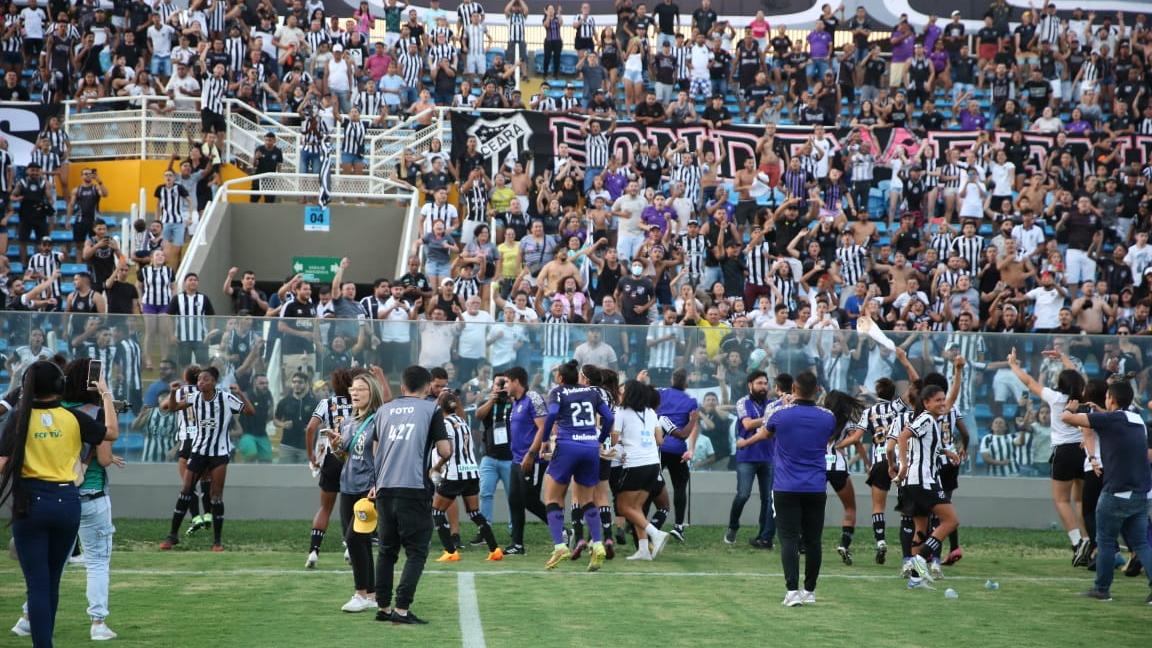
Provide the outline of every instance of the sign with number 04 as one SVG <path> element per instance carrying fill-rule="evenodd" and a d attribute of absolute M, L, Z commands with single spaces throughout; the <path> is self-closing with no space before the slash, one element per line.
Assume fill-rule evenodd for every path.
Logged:
<path fill-rule="evenodd" d="M 304 211 L 304 231 L 309 232 L 330 232 L 331 220 L 330 212 L 328 207 L 312 206 L 307 206 Z"/>

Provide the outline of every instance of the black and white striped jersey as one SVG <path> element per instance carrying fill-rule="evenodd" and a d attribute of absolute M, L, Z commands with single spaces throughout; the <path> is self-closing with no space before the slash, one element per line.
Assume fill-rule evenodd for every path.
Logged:
<path fill-rule="evenodd" d="M 141 292 L 141 304 L 156 307 L 167 307 L 170 301 L 172 293 L 171 286 L 175 279 L 175 275 L 172 269 L 166 265 L 156 266 L 149 265 L 141 268 L 139 276 L 139 285 Z"/>
<path fill-rule="evenodd" d="M 557 317 L 549 313 L 542 320 L 542 343 L 543 355 L 547 357 L 557 357 L 568 358 L 570 354 L 570 334 L 569 317 L 562 315 Z"/>
<path fill-rule="evenodd" d="M 227 3 L 223 0 L 215 0 L 202 9 L 204 12 L 210 34 L 218 34 L 225 32 L 225 18 L 227 10 Z"/>
<path fill-rule="evenodd" d="M 460 302 L 465 302 L 470 298 L 474 296 L 478 296 L 481 288 L 479 280 L 474 276 L 469 278 L 459 277 L 454 280 L 453 287 L 453 293 L 460 298 Z"/>
<path fill-rule="evenodd" d="M 44 174 L 55 173 L 62 165 L 62 160 L 59 154 L 50 149 L 46 151 L 39 148 L 34 148 L 31 152 L 29 158 L 29 163 L 39 164 Z"/>
<path fill-rule="evenodd" d="M 843 441 L 853 433 L 855 429 L 860 429 L 859 423 L 855 421 L 847 421 L 828 443 L 827 448 L 825 464 L 826 471 L 830 472 L 835 471 L 844 472 L 848 470 L 848 464 L 847 453 L 852 448 L 845 448 L 837 449 L 835 446 Z"/>
<path fill-rule="evenodd" d="M 365 155 L 366 127 L 362 120 L 355 120 L 345 117 L 342 122 L 341 154 L 357 156 Z"/>
<path fill-rule="evenodd" d="M 872 444 L 873 462 L 885 459 L 885 449 L 887 436 L 893 421 L 899 413 L 897 403 L 901 401 L 891 401 L 881 400 L 863 410 L 858 426 L 864 430 L 864 434 L 869 438 Z"/>
<path fill-rule="evenodd" d="M 577 29 L 577 38 L 591 40 L 595 41 L 596 37 L 596 22 L 592 15 L 585 16 L 581 16 L 576 17 L 575 22 Z"/>
<path fill-rule="evenodd" d="M 988 454 L 990 459 L 997 461 L 1004 461 L 1009 463 L 1001 465 L 986 464 L 988 476 L 1010 476 L 1015 474 L 1017 469 L 1016 461 L 1017 457 L 1016 447 L 1013 437 L 1007 434 L 989 434 L 980 441 L 980 454 Z"/>
<path fill-rule="evenodd" d="M 462 481 L 479 479 L 479 463 L 475 454 L 471 428 L 465 420 L 454 414 L 444 416 L 445 427 L 452 442 L 452 452 L 445 466 L 444 478 L 448 481 Z"/>
<path fill-rule="evenodd" d="M 674 182 L 684 182 L 684 197 L 694 204 L 698 204 L 701 193 L 701 182 L 702 172 L 699 166 L 695 164 L 689 165 L 680 164 L 673 168 L 671 174 L 671 180 Z"/>
<path fill-rule="evenodd" d="M 190 400 L 195 422 L 195 436 L 192 443 L 192 453 L 211 457 L 226 456 L 232 452 L 233 446 L 229 433 L 234 416 L 242 410 L 243 402 L 237 396 L 217 389 L 212 399 L 206 399 L 201 391 L 191 396 Z"/>
<path fill-rule="evenodd" d="M 775 259 L 770 251 L 771 246 L 766 240 L 758 245 L 749 245 L 745 253 L 745 261 L 747 273 L 747 284 L 757 286 L 766 286 L 772 279 L 771 269 Z"/>
<path fill-rule="evenodd" d="M 196 424 L 195 413 L 193 409 L 187 408 L 178 412 L 179 422 L 177 442 L 194 439 L 196 435 Z M 191 403 L 193 399 L 199 392 L 198 388 L 194 385 L 183 385 L 177 391 L 175 399 L 177 403 Z"/>
<path fill-rule="evenodd" d="M 945 164 L 941 172 L 941 186 L 947 189 L 959 189 L 964 179 L 968 169 L 968 164 L 961 162 Z"/>
<path fill-rule="evenodd" d="M 142 389 L 141 362 L 142 357 L 141 348 L 136 340 L 130 337 L 122 340 L 113 347 L 114 351 L 113 361 L 119 369 L 118 385 L 116 385 L 118 394 L 122 399 L 127 400 L 127 390 L 132 390 L 137 392 Z"/>
<path fill-rule="evenodd" d="M 112 383 L 112 369 L 117 349 L 113 346 L 100 347 L 96 342 L 85 342 L 78 350 L 82 352 L 82 356 L 101 363 L 101 374 L 106 382 Z"/>
<path fill-rule="evenodd" d="M 939 259 L 943 261 L 948 258 L 954 236 L 949 231 L 941 230 L 931 236 L 929 242 L 929 246 L 937 251 Z"/>
<path fill-rule="evenodd" d="M 398 57 L 399 66 L 405 85 L 409 87 L 420 87 L 421 78 L 423 69 L 423 58 L 418 54 L 411 54 L 403 50 Z"/>
<path fill-rule="evenodd" d="M 609 143 L 608 139 L 603 132 L 594 134 L 588 133 L 586 141 L 586 168 L 602 168 L 607 166 L 610 153 Z"/>
<path fill-rule="evenodd" d="M 248 49 L 243 37 L 230 37 L 225 40 L 225 51 L 229 58 L 228 69 L 234 73 L 242 70 L 247 59 L 247 55 Z"/>
<path fill-rule="evenodd" d="M 456 47 L 449 42 L 434 45 L 429 48 L 429 66 L 434 69 L 440 60 L 447 60 L 451 62 L 455 61 L 458 51 Z"/>
<path fill-rule="evenodd" d="M 867 268 L 868 249 L 859 245 L 839 246 L 835 253 L 845 285 L 851 286 L 865 276 Z"/>
<path fill-rule="evenodd" d="M 154 191 L 161 222 L 165 224 L 183 224 L 185 210 L 190 194 L 181 184 L 174 184 L 170 186 L 163 184 L 158 186 Z"/>
<path fill-rule="evenodd" d="M 525 22 L 526 16 L 522 11 L 514 10 L 507 16 L 508 22 L 508 42 L 513 43 L 521 43 L 526 42 Z M 510 57 L 513 53 L 509 52 Z"/>
<path fill-rule="evenodd" d="M 205 295 L 200 293 L 192 294 L 181 292 L 174 297 L 168 304 L 168 314 L 176 316 L 175 327 L 176 338 L 180 342 L 203 342 L 207 334 L 208 327 L 206 317 L 215 315 L 211 303 Z"/>
<path fill-rule="evenodd" d="M 686 233 L 679 237 L 678 245 L 683 254 L 683 262 L 684 268 L 690 278 L 699 278 L 704 274 L 708 246 L 706 238 L 702 233 L 693 238 Z"/>
<path fill-rule="evenodd" d="M 330 396 L 319 401 L 316 406 L 311 416 L 320 421 L 322 429 L 338 430 L 341 424 L 352 417 L 353 411 L 350 398 L 345 396 Z"/>
<path fill-rule="evenodd" d="M 38 137 L 48 140 L 50 150 L 57 154 L 62 160 L 65 156 L 65 153 L 71 140 L 63 128 L 52 130 L 46 129 L 40 133 Z"/>
<path fill-rule="evenodd" d="M 941 442 L 942 436 L 940 423 L 935 416 L 928 412 L 921 412 L 906 426 L 913 432 L 907 442 L 909 465 L 905 485 L 934 490 L 938 488 L 938 464 L 937 455 L 942 447 Z"/>
<path fill-rule="evenodd" d="M 357 92 L 353 100 L 353 105 L 360 111 L 362 118 L 374 118 L 380 115 L 385 104 L 384 94 L 377 89 L 367 92 Z"/>
<path fill-rule="evenodd" d="M 421 209 L 420 213 L 423 218 L 424 224 L 424 234 L 432 233 L 434 221 L 443 221 L 447 230 L 450 231 L 455 227 L 459 216 L 457 208 L 453 205 L 448 203 L 440 204 L 433 202 L 425 204 Z"/>
<path fill-rule="evenodd" d="M 472 15 L 477 14 L 484 16 L 485 12 L 483 6 L 478 2 L 472 1 L 470 2 L 462 2 L 458 7 L 457 12 L 459 22 L 464 25 L 470 24 Z M 483 24 L 483 20 L 480 22 Z"/>
<path fill-rule="evenodd" d="M 489 195 L 489 191 L 483 182 L 473 182 L 470 189 L 464 194 L 467 210 L 465 220 L 477 222 L 487 222 L 487 208 Z"/>
<path fill-rule="evenodd" d="M 575 96 L 571 96 L 571 97 L 564 95 L 555 100 L 557 110 L 565 112 L 577 109 L 580 107 L 580 99 Z"/>
<path fill-rule="evenodd" d="M 37 252 L 30 257 L 28 263 L 28 269 L 39 273 L 45 278 L 49 277 L 62 266 L 64 260 L 64 256 L 62 252 L 52 251 L 48 253 Z M 53 283 L 50 289 L 50 297 L 57 298 L 61 297 L 62 291 L 61 280 L 57 279 Z"/>
<path fill-rule="evenodd" d="M 4 33 L 5 36 L 0 44 L 0 50 L 7 54 L 19 54 L 23 49 L 22 22 L 19 13 L 5 14 L 3 27 L 0 31 Z"/>
<path fill-rule="evenodd" d="M 228 81 L 224 76 L 218 77 L 213 74 L 209 74 L 204 80 L 202 84 L 201 103 L 201 108 L 219 115 L 223 115 L 225 111 L 224 106 L 224 102 L 227 96 L 228 88 Z"/>
<path fill-rule="evenodd" d="M 798 284 L 793 278 L 786 278 L 778 274 L 772 279 L 781 295 L 780 302 L 784 304 L 791 310 L 795 310 L 798 304 L 797 299 L 800 293 Z"/>
<path fill-rule="evenodd" d="M 310 52 L 314 54 L 318 52 L 318 48 L 323 44 L 331 42 L 328 33 L 323 28 L 319 30 L 315 31 L 310 30 L 306 32 L 304 38 Z"/>
<path fill-rule="evenodd" d="M 950 247 L 950 252 L 955 252 L 966 262 L 968 274 L 974 274 L 978 269 L 980 265 L 980 261 L 983 256 L 984 238 L 977 236 L 968 237 L 962 236 L 952 240 Z"/>

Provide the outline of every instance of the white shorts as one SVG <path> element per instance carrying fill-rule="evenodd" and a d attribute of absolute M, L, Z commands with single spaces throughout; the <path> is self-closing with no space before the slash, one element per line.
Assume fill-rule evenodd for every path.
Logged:
<path fill-rule="evenodd" d="M 1095 261 L 1091 259 L 1085 251 L 1069 248 L 1065 256 L 1066 262 L 1065 285 L 1078 285 L 1086 281 L 1096 281 L 1097 265 Z"/>
<path fill-rule="evenodd" d="M 1010 369 L 1003 368 L 996 371 L 993 380 L 993 386 L 994 400 L 999 403 L 1010 402 L 1017 402 L 1028 392 L 1027 388 L 1024 384 Z"/>
<path fill-rule="evenodd" d="M 469 52 L 466 57 L 464 69 L 465 74 L 483 75 L 486 71 L 486 58 L 483 52 L 475 53 Z"/>

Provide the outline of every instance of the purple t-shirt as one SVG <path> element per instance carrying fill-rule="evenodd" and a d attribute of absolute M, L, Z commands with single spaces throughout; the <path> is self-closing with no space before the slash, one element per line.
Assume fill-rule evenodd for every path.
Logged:
<path fill-rule="evenodd" d="M 893 46 L 891 59 L 892 63 L 904 63 L 914 55 L 915 37 L 913 33 L 908 33 L 906 38 L 899 42 L 894 42 Z M 905 34 L 899 31 L 893 31 L 892 36 L 893 39 L 899 38 Z"/>
<path fill-rule="evenodd" d="M 832 35 L 828 31 L 822 30 L 811 32 L 807 37 L 810 56 L 814 59 L 824 59 L 828 58 L 832 40 Z"/>
<path fill-rule="evenodd" d="M 798 401 L 772 415 L 766 425 L 775 438 L 774 479 L 773 490 L 781 492 L 809 492 L 824 493 L 826 489 L 826 459 L 827 445 L 836 429 L 835 417 L 831 412 L 810 402 Z"/>
<path fill-rule="evenodd" d="M 758 401 L 749 396 L 744 396 L 737 403 L 737 437 L 746 439 L 759 431 L 755 428 L 748 430 L 744 428 L 743 419 L 747 418 L 754 419 L 763 417 L 765 411 L 771 403 Z M 774 438 L 771 437 L 736 450 L 735 460 L 740 463 L 772 462 L 773 458 L 775 442 Z"/>
<path fill-rule="evenodd" d="M 671 208 L 666 206 L 662 209 L 658 209 L 654 206 L 649 206 L 644 209 L 640 218 L 644 224 L 645 228 L 649 228 L 654 225 L 659 226 L 662 233 L 666 233 L 668 226 L 668 221 L 667 219 L 670 215 L 675 220 L 676 214 Z"/>
<path fill-rule="evenodd" d="M 986 127 L 987 120 L 983 113 L 979 112 L 974 114 L 966 110 L 960 114 L 959 122 L 961 130 L 982 130 Z"/>
<path fill-rule="evenodd" d="M 614 201 L 622 195 L 629 181 L 626 175 L 619 173 L 610 173 L 608 174 L 603 174 L 605 191 L 606 189 Z"/>
<path fill-rule="evenodd" d="M 932 52 L 935 44 L 943 31 L 936 25 L 932 24 L 926 27 L 923 38 L 923 44 L 926 52 Z"/>

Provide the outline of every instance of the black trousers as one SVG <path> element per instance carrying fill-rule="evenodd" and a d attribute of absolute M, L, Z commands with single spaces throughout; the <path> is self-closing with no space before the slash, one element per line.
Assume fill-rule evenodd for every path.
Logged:
<path fill-rule="evenodd" d="M 344 531 L 344 537 L 353 571 L 355 590 L 364 590 L 370 594 L 375 591 L 375 580 L 374 567 L 371 544 L 371 534 L 361 533 L 356 533 L 353 527 L 354 515 L 354 506 L 356 502 L 367 495 L 367 493 L 350 494 L 340 492 L 339 507 L 341 524 Z"/>
<path fill-rule="evenodd" d="M 1090 470 L 1084 473 L 1082 503 L 1083 501 L 1083 517 L 1087 534 L 1087 540 L 1095 542 L 1096 534 L 1096 512 L 1098 501 L 1102 491 L 1102 478 Z"/>
<path fill-rule="evenodd" d="M 211 361 L 208 355 L 208 345 L 203 342 L 182 342 L 177 343 L 177 366 L 186 366 L 192 364 L 194 359 L 196 363 L 204 365 Z"/>
<path fill-rule="evenodd" d="M 525 475 L 519 463 L 513 462 L 511 468 L 511 477 L 509 486 L 508 499 L 510 513 L 512 545 L 523 545 L 524 528 L 526 523 L 526 511 L 533 513 L 542 521 L 547 522 L 546 511 L 541 498 L 541 491 L 544 471 L 539 463 L 535 464 L 532 473 Z"/>
<path fill-rule="evenodd" d="M 687 507 L 687 493 L 690 476 L 689 463 L 681 461 L 681 455 L 661 451 L 660 456 L 662 467 L 668 471 L 672 490 L 675 524 L 680 525 L 684 524 Z"/>
<path fill-rule="evenodd" d="M 563 40 L 545 40 L 543 43 L 544 50 L 542 76 L 546 76 L 548 68 L 552 67 L 554 77 L 559 77 L 560 71 L 560 60 L 563 44 Z"/>
<path fill-rule="evenodd" d="M 781 544 L 781 561 L 788 591 L 799 590 L 799 543 L 802 536 L 805 547 L 805 567 L 804 590 L 815 591 L 822 561 L 821 540 L 825 517 L 826 493 L 821 493 L 773 491 L 777 531 Z"/>
<path fill-rule="evenodd" d="M 426 562 L 433 531 L 431 498 L 378 496 L 376 503 L 378 518 L 379 554 L 376 569 L 376 600 L 380 608 L 391 607 L 393 600 L 394 569 L 398 559 L 400 548 L 404 549 L 406 560 L 398 584 L 395 589 L 395 608 L 407 610 L 411 605 Z"/>

